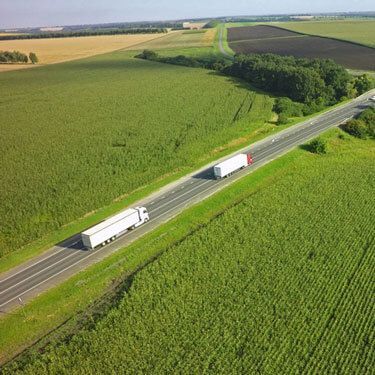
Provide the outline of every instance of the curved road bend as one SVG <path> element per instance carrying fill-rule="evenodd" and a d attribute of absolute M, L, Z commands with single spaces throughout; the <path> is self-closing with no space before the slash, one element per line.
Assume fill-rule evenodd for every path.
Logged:
<path fill-rule="evenodd" d="M 264 164 L 330 128 L 338 125 L 347 119 L 358 114 L 372 104 L 367 98 L 375 94 L 374 90 L 355 100 L 300 124 L 296 125 L 262 141 L 256 143 L 238 152 L 251 152 L 255 164 L 223 180 L 214 180 L 212 166 L 218 162 L 212 163 L 199 171 L 181 179 L 169 185 L 134 205 L 145 205 L 150 213 L 150 221 L 119 238 L 103 248 L 88 251 L 83 249 L 79 234 L 73 236 L 50 249 L 40 256 L 5 273 L 0 276 L 0 312 L 5 313 L 29 300 L 44 291 L 62 282 L 74 274 L 132 242 L 178 214 L 187 207 L 199 202 L 245 175 L 250 173 Z M 225 160 L 228 156 L 219 160 Z"/>

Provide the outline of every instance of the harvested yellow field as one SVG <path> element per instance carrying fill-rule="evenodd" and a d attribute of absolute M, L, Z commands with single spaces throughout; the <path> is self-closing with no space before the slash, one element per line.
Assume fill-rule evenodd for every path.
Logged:
<path fill-rule="evenodd" d="M 180 48 L 199 47 L 212 46 L 216 33 L 217 29 L 209 29 L 205 32 L 199 31 L 198 32 L 182 31 L 173 31 L 163 37 L 156 40 L 152 40 L 139 45 L 135 49 L 139 50 L 144 49 L 165 49 Z"/>
<path fill-rule="evenodd" d="M 208 45 L 206 46 L 211 46 L 213 43 L 216 35 L 217 29 L 215 28 L 211 28 L 213 29 L 208 29 L 205 33 L 202 40 L 203 44 Z"/>
<path fill-rule="evenodd" d="M 4 36 L 15 35 L 28 35 L 24 33 L 17 33 L 11 32 L 13 33 L 4 32 L 0 32 L 0 36 Z"/>
<path fill-rule="evenodd" d="M 136 35 L 110 35 L 100 36 L 57 38 L 41 39 L 19 40 L 14 40 L 0 41 L 0 50 L 17 50 L 24 53 L 35 52 L 39 58 L 40 64 L 49 64 L 78 59 L 122 49 L 126 49 L 137 46 L 137 45 L 151 40 L 165 37 L 165 34 L 138 34 Z M 0 64 L 0 72 L 32 67 L 32 64 Z"/>

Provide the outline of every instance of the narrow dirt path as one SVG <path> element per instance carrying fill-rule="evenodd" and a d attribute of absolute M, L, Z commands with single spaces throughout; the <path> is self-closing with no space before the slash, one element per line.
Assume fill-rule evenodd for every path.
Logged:
<path fill-rule="evenodd" d="M 227 57 L 232 58 L 232 55 L 227 52 L 224 48 L 223 44 L 223 40 L 224 28 L 226 26 L 224 26 L 220 28 L 219 35 L 219 41 L 218 43 L 220 51 L 223 55 Z"/>

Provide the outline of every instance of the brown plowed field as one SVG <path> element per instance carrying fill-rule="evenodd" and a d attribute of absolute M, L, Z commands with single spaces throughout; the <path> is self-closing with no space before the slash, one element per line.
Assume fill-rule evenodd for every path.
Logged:
<path fill-rule="evenodd" d="M 265 26 L 259 25 L 261 26 L 250 26 L 230 28 L 228 30 L 228 42 L 243 41 L 247 40 L 262 39 L 272 38 L 279 37 L 285 37 L 296 36 L 301 35 L 291 31 L 274 27 Z"/>
<path fill-rule="evenodd" d="M 332 39 L 317 37 L 303 36 L 300 34 L 277 28 L 268 26 L 252 26 L 246 27 L 232 28 L 228 29 L 228 38 L 229 46 L 237 53 L 243 53 L 247 54 L 254 53 L 273 53 L 281 55 L 291 55 L 296 57 L 311 58 L 330 58 L 334 60 L 338 63 L 348 68 L 363 70 L 371 70 L 375 71 L 375 49 Z"/>

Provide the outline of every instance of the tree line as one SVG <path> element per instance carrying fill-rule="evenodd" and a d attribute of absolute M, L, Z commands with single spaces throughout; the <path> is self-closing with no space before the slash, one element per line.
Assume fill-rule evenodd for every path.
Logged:
<path fill-rule="evenodd" d="M 0 51 L 0 63 L 28 63 L 29 61 L 33 64 L 37 63 L 39 60 L 37 56 L 34 52 L 30 52 L 28 56 L 26 54 L 19 51 Z"/>
<path fill-rule="evenodd" d="M 198 67 L 207 69 L 220 71 L 229 64 L 225 59 L 221 58 L 213 58 L 211 57 L 207 59 L 191 57 L 180 55 L 171 57 L 169 56 L 161 56 L 154 51 L 150 50 L 144 50 L 143 52 L 135 56 L 137 58 L 158 62 L 184 66 L 198 68 Z"/>
<path fill-rule="evenodd" d="M 73 37 L 96 36 L 106 35 L 139 34 L 147 34 L 166 33 L 169 31 L 165 28 L 137 28 L 133 29 L 115 29 L 83 30 L 79 31 L 59 32 L 47 32 L 31 34 L 22 34 L 6 35 L 0 36 L 0 40 L 16 40 L 33 39 L 56 38 Z"/>
<path fill-rule="evenodd" d="M 330 59 L 317 59 L 296 58 L 292 56 L 283 56 L 272 54 L 254 54 L 250 55 L 237 55 L 232 63 L 222 69 L 224 73 L 244 80 L 256 87 L 278 96 L 275 101 L 274 110 L 278 115 L 278 124 L 286 124 L 290 117 L 297 117 L 309 115 L 322 110 L 327 106 L 333 105 L 343 100 L 356 97 L 375 87 L 375 82 L 373 78 L 366 74 L 356 77 L 350 75 L 345 68 Z"/>
<path fill-rule="evenodd" d="M 258 54 L 244 55 L 242 54 L 235 57 L 233 64 L 224 69 L 225 73 L 243 79 L 248 82 L 259 88 L 278 95 L 288 97 L 293 100 L 301 103 L 322 102 L 329 105 L 333 104 L 349 94 L 349 84 L 351 77 L 347 71 L 341 66 L 329 59 L 312 59 L 296 58 L 292 56 L 281 56 L 273 54 Z"/>

